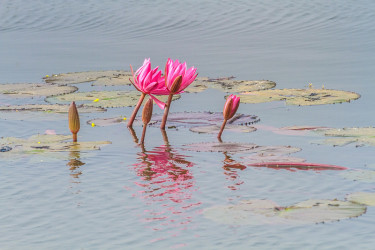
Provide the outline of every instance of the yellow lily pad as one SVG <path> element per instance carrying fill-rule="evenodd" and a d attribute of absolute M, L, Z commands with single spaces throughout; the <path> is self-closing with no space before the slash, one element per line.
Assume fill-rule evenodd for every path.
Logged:
<path fill-rule="evenodd" d="M 352 193 L 347 195 L 346 199 L 349 201 L 369 206 L 375 206 L 375 193 L 365 192 L 355 192 L 357 193 Z"/>
<path fill-rule="evenodd" d="M 56 135 L 38 134 L 30 137 L 26 139 L 22 138 L 11 137 L 1 138 L 0 143 L 1 148 L 8 147 L 12 149 L 3 154 L 14 153 L 29 154 L 49 152 L 73 151 L 77 151 L 100 150 L 100 145 L 111 144 L 111 142 L 107 141 L 85 142 L 72 142 L 72 135 Z"/>
<path fill-rule="evenodd" d="M 119 70 L 112 70 L 108 71 L 99 71 L 77 72 L 69 73 L 55 74 L 51 76 L 42 78 L 48 83 L 67 84 L 74 84 L 88 82 L 94 82 L 91 84 L 95 86 L 98 85 L 112 86 L 119 85 L 130 85 L 131 83 L 128 78 L 132 78 L 131 72 Z"/>
<path fill-rule="evenodd" d="M 275 101 L 285 101 L 289 105 L 300 105 L 298 106 L 317 105 L 330 104 L 348 102 L 357 99 L 361 96 L 359 94 L 352 92 L 338 90 L 318 89 L 274 89 L 272 90 L 258 91 L 242 93 L 238 95 L 241 99 L 241 103 L 259 103 Z"/>
<path fill-rule="evenodd" d="M 64 95 L 48 98 L 45 100 L 51 103 L 58 103 L 62 102 L 65 103 L 69 103 L 72 101 L 83 101 L 86 106 L 100 107 L 107 108 L 124 107 L 135 106 L 137 103 L 141 95 L 139 91 L 92 91 L 90 92 L 78 92 L 70 94 Z M 157 96 L 158 99 L 166 103 L 168 96 Z M 180 98 L 180 95 L 174 95 L 172 100 L 176 100 Z"/>
<path fill-rule="evenodd" d="M 66 86 L 46 84 L 26 83 L 15 83 L 13 84 L 0 84 L 0 93 L 8 96 L 17 97 L 23 97 L 46 96 L 52 96 L 65 94 L 74 92 L 79 88 L 72 86 Z"/>
<path fill-rule="evenodd" d="M 51 113 L 67 113 L 69 108 L 69 106 L 68 105 L 56 104 L 27 104 L 25 105 L 16 105 L 4 106 L 0 106 L 0 111 L 14 111 L 18 112 L 27 111 L 37 111 Z M 91 107 L 83 105 L 77 105 L 78 112 L 81 113 L 106 112 L 106 109 L 98 107 Z"/>

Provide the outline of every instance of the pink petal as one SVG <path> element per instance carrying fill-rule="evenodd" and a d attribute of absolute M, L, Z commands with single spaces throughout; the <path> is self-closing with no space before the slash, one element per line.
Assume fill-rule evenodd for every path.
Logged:
<path fill-rule="evenodd" d="M 162 109 L 166 108 L 165 107 L 165 103 L 159 100 L 155 97 L 153 95 L 149 94 L 150 98 L 152 98 L 158 106 Z"/>

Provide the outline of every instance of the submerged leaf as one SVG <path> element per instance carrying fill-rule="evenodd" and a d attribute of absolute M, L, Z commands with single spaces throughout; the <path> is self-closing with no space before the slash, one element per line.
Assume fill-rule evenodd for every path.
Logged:
<path fill-rule="evenodd" d="M 353 143 L 359 146 L 364 145 L 368 145 L 375 146 L 375 128 L 371 127 L 366 128 L 353 128 L 333 129 L 329 129 L 317 131 L 328 137 L 333 137 L 334 138 L 329 138 L 323 141 L 323 143 L 335 146 L 344 146 Z"/>
<path fill-rule="evenodd" d="M 317 170 L 315 171 L 324 170 L 345 170 L 348 168 L 334 165 L 320 164 L 313 163 L 297 162 L 261 162 L 263 163 L 258 163 L 250 164 L 250 166 L 259 167 L 264 167 L 276 169 L 284 169 L 291 170 L 295 169 L 302 170 Z"/>
<path fill-rule="evenodd" d="M 91 124 L 95 124 L 95 126 L 108 126 L 121 123 L 125 123 L 127 121 L 122 117 L 115 117 L 113 118 L 100 118 L 87 121 L 87 123 L 91 125 Z"/>
<path fill-rule="evenodd" d="M 349 101 L 357 99 L 361 96 L 359 94 L 352 92 L 338 90 L 316 89 L 274 89 L 272 90 L 259 91 L 253 92 L 243 93 L 238 96 L 241 98 L 241 103 L 259 103 L 275 101 L 280 101 L 285 100 L 287 105 L 298 105 L 302 106 L 311 105 L 334 104 L 334 103 L 351 102 Z"/>
<path fill-rule="evenodd" d="M 352 193 L 347 195 L 346 199 L 351 202 L 352 202 L 369 206 L 375 206 L 375 193 L 365 192 L 355 192 L 357 193 Z"/>
<path fill-rule="evenodd" d="M 255 144 L 238 143 L 224 142 L 213 142 L 209 143 L 206 142 L 202 143 L 197 143 L 185 145 L 184 146 L 186 150 L 200 152 L 230 152 L 234 153 L 237 152 L 254 150 L 258 146 Z"/>
<path fill-rule="evenodd" d="M 302 149 L 294 147 L 288 146 L 258 146 L 251 151 L 247 153 L 247 156 L 241 157 L 243 163 L 247 165 L 258 164 L 270 163 L 275 162 L 304 162 L 305 159 L 295 157 L 291 157 L 289 154 L 297 152 Z"/>
<path fill-rule="evenodd" d="M 199 126 L 190 128 L 190 131 L 200 133 L 213 133 L 217 134 L 220 130 L 220 125 L 210 125 L 208 126 Z M 256 128 L 247 126 L 235 125 L 227 125 L 225 128 L 226 131 L 248 133 L 256 131 Z"/>
<path fill-rule="evenodd" d="M 375 182 L 375 171 L 373 170 L 349 170 L 351 171 L 346 171 L 340 174 L 343 177 L 350 180 L 362 182 L 373 183 Z"/>
<path fill-rule="evenodd" d="M 99 71 L 77 72 L 69 73 L 55 74 L 49 77 L 45 77 L 44 79 L 47 83 L 68 84 L 74 84 L 88 82 L 93 82 L 92 85 L 107 85 L 111 86 L 118 85 L 130 85 L 131 83 L 128 78 L 132 78 L 131 72 L 118 70 L 112 70 L 108 71 Z"/>
<path fill-rule="evenodd" d="M 13 84 L 0 84 L 0 93 L 3 94 L 14 97 L 23 97 L 46 96 L 52 96 L 65 94 L 74 92 L 79 88 L 72 86 L 64 86 L 47 84 L 25 83 L 15 83 Z"/>
<path fill-rule="evenodd" d="M 296 204 L 292 206 L 284 208 L 283 210 L 280 210 L 279 216 L 283 218 L 300 222 L 315 223 L 321 223 L 328 222 L 357 217 L 365 213 L 366 211 L 366 206 L 354 203 L 348 201 L 330 200 L 308 200 Z"/>
<path fill-rule="evenodd" d="M 120 107 L 135 106 L 137 103 L 141 95 L 139 91 L 93 91 L 89 92 L 80 92 L 48 98 L 45 100 L 52 103 L 58 102 L 69 103 L 72 101 L 82 101 L 87 106 L 99 107 L 108 108 Z M 160 100 L 165 102 L 169 96 L 157 96 Z M 180 95 L 174 95 L 172 100 L 176 100 L 180 98 Z"/>

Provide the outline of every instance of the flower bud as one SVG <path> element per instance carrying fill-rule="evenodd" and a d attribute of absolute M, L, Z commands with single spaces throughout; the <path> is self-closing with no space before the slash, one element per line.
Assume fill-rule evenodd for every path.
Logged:
<path fill-rule="evenodd" d="M 231 94 L 231 95 L 227 97 L 226 103 L 225 103 L 223 111 L 223 115 L 225 120 L 228 120 L 232 118 L 236 112 L 239 106 L 240 102 L 240 98 L 235 95 Z"/>
<path fill-rule="evenodd" d="M 152 116 L 153 106 L 153 100 L 151 99 L 149 99 L 144 106 L 142 114 L 142 120 L 145 126 L 146 125 L 150 122 Z"/>
<path fill-rule="evenodd" d="M 70 106 L 69 109 L 68 113 L 69 127 L 70 130 L 73 135 L 73 141 L 77 141 L 77 134 L 80 129 L 80 124 L 79 115 L 76 106 L 75 102 L 73 101 Z"/>

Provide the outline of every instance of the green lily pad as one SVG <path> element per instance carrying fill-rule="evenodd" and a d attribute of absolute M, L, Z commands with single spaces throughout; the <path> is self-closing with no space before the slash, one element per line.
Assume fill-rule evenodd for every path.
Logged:
<path fill-rule="evenodd" d="M 187 87 L 184 91 L 184 92 L 189 93 L 197 93 L 202 92 L 208 88 L 207 80 L 210 78 L 204 77 L 197 77 L 194 82 Z"/>
<path fill-rule="evenodd" d="M 348 170 L 350 171 L 346 171 L 340 174 L 343 177 L 350 180 L 369 183 L 374 183 L 375 181 L 375 171 L 373 170 Z"/>
<path fill-rule="evenodd" d="M 284 208 L 283 210 L 280 210 L 278 216 L 286 219 L 300 222 L 315 223 L 322 223 L 336 221 L 343 219 L 358 217 L 366 212 L 366 206 L 347 201 L 331 200 L 308 200 L 296 204 L 292 206 Z"/>
<path fill-rule="evenodd" d="M 207 126 L 199 126 L 190 128 L 190 131 L 198 133 L 215 133 L 213 134 L 219 133 L 221 126 L 219 125 L 211 125 Z M 225 128 L 226 131 L 248 133 L 256 131 L 256 128 L 247 126 L 235 125 L 226 125 Z"/>
<path fill-rule="evenodd" d="M 369 206 L 375 206 L 375 193 L 365 192 L 355 192 L 357 193 L 352 193 L 347 195 L 346 199 L 351 202 L 356 203 L 357 203 Z"/>
<path fill-rule="evenodd" d="M 11 137 L 1 138 L 0 141 L 0 146 L 2 147 L 7 146 L 13 149 L 3 154 L 12 153 L 30 154 L 39 153 L 49 152 L 70 151 L 79 151 L 96 150 L 100 149 L 100 145 L 110 144 L 112 143 L 108 141 L 86 142 L 76 142 L 66 141 L 72 139 L 72 135 L 57 135 L 37 134 L 39 135 L 34 135 L 26 139 L 22 138 Z"/>
<path fill-rule="evenodd" d="M 108 71 L 97 71 L 79 72 L 56 74 L 46 77 L 42 78 L 48 83 L 63 84 L 74 84 L 88 82 L 94 82 L 91 84 L 95 86 L 98 85 L 112 86 L 119 85 L 130 85 L 131 83 L 128 78 L 132 78 L 131 72 L 119 70 L 112 70 Z"/>
<path fill-rule="evenodd" d="M 273 224 L 277 224 L 284 223 L 288 222 L 284 219 L 277 217 L 278 209 L 278 205 L 274 202 L 270 200 L 250 200 L 246 201 L 242 201 L 238 204 L 230 205 L 222 205 L 210 207 L 203 210 L 204 217 L 217 223 L 223 224 L 236 225 L 252 225 Z"/>
<path fill-rule="evenodd" d="M 46 84 L 26 83 L 15 83 L 13 84 L 0 84 L 0 93 L 8 96 L 17 97 L 23 97 L 46 96 L 52 96 L 65 94 L 74 92 L 79 88 L 72 86 L 66 86 Z"/>
<path fill-rule="evenodd" d="M 221 90 L 227 92 L 237 93 L 244 92 L 248 92 L 266 90 L 274 88 L 276 85 L 276 83 L 272 81 L 264 80 L 236 80 L 225 78 L 221 78 L 223 79 L 211 79 L 207 81 L 209 87 Z"/>
<path fill-rule="evenodd" d="M 46 101 L 53 103 L 69 103 L 72 101 L 82 101 L 87 106 L 100 107 L 107 108 L 124 107 L 135 106 L 137 103 L 141 95 L 139 91 L 92 91 L 90 92 L 78 92 L 70 94 L 58 96 L 54 97 L 46 98 Z M 158 99 L 166 103 L 168 96 L 157 96 Z M 180 98 L 180 95 L 174 95 L 172 100 L 176 100 Z"/>
<path fill-rule="evenodd" d="M 287 105 L 298 105 L 302 106 L 311 105 L 318 105 L 340 103 L 345 102 L 349 102 L 352 100 L 358 99 L 360 96 L 359 94 L 352 92 L 336 90 L 318 89 L 275 89 L 271 90 L 259 91 L 252 92 L 242 93 L 238 95 L 241 99 L 241 103 L 259 103 L 285 100 Z"/>
<path fill-rule="evenodd" d="M 329 138 L 323 141 L 322 143 L 331 145 L 336 146 L 344 146 L 350 144 L 355 144 L 359 146 L 364 145 L 368 145 L 375 146 L 375 128 L 371 127 L 366 128 L 353 128 L 333 129 L 329 129 L 323 130 L 318 132 L 328 137 L 332 137 L 334 138 Z"/>
<path fill-rule="evenodd" d="M 27 104 L 25 105 L 16 105 L 4 106 L 0 106 L 0 111 L 14 111 L 18 112 L 27 111 L 38 111 L 50 113 L 66 113 L 68 112 L 69 106 L 67 105 L 55 104 Z M 77 108 L 79 113 L 87 113 L 100 112 L 104 112 L 107 110 L 106 109 L 98 107 L 91 107 L 83 105 L 78 105 Z"/>
<path fill-rule="evenodd" d="M 126 123 L 127 122 L 125 118 L 124 120 L 124 117 L 116 117 L 112 118 L 103 118 L 93 119 L 86 122 L 91 125 L 91 124 L 95 124 L 95 126 L 110 126 L 116 124 L 122 123 Z"/>

